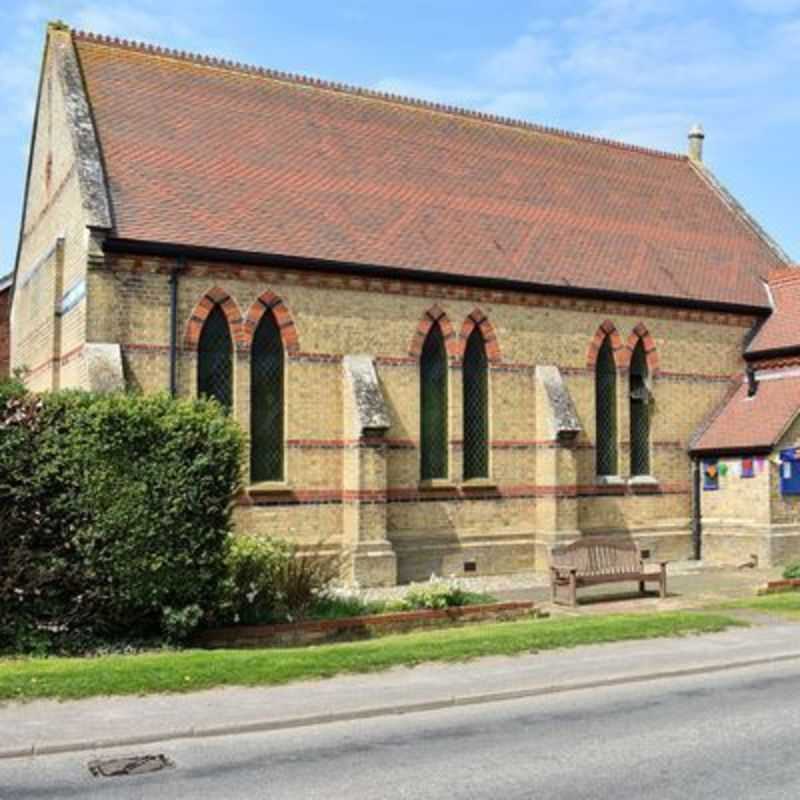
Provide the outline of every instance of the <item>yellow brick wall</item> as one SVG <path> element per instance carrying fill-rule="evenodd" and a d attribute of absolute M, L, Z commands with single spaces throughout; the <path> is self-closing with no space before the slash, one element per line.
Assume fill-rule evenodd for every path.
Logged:
<path fill-rule="evenodd" d="M 720 474 L 718 490 L 701 490 L 702 526 L 702 552 L 704 561 L 718 564 L 745 563 L 755 554 L 761 563 L 769 563 L 769 558 L 765 548 L 770 526 L 770 464 L 767 458 L 759 458 L 756 464 L 754 478 L 740 477 L 741 457 L 719 458 L 717 465 L 726 467 L 727 475 Z"/>
<path fill-rule="evenodd" d="M 11 367 L 28 369 L 27 383 L 36 390 L 83 385 L 85 374 L 79 351 L 86 339 L 85 296 L 62 316 L 57 311 L 65 295 L 72 290 L 74 297 L 82 298 L 87 256 L 87 215 L 84 211 L 71 133 L 66 121 L 65 99 L 53 51 L 49 50 L 45 61 L 36 135 L 33 145 L 33 153 L 11 323 Z"/>
<path fill-rule="evenodd" d="M 728 376 L 741 369 L 741 343 L 753 319 L 539 297 L 534 305 L 526 296 L 391 282 L 382 283 L 267 268 L 191 263 L 179 279 L 179 337 L 182 342 L 193 313 L 206 292 L 218 286 L 234 300 L 242 319 L 263 291 L 273 291 L 289 309 L 299 340 L 299 351 L 289 356 L 286 368 L 286 490 L 294 494 L 291 502 L 267 494 L 267 504 L 240 508 L 236 517 L 243 532 L 289 534 L 307 543 L 318 537 L 334 540 L 341 535 L 343 506 L 335 498 L 343 490 L 344 442 L 341 359 L 345 354 L 373 355 L 391 419 L 386 436 L 387 534 L 397 554 L 399 579 L 421 578 L 436 572 L 462 572 L 464 561 L 477 560 L 479 573 L 543 567 L 543 548 L 536 549 L 538 512 L 556 501 L 547 493 L 561 480 L 536 467 L 546 447 L 537 420 L 535 365 L 556 364 L 561 370 L 584 428 L 573 450 L 576 476 L 559 505 L 584 533 L 612 532 L 636 535 L 660 557 L 688 557 L 691 504 L 688 441 L 698 424 L 725 395 Z M 448 486 L 432 491 L 419 487 L 419 367 L 410 354 L 418 324 L 434 304 L 443 309 L 456 335 L 469 314 L 478 306 L 494 325 L 502 359 L 490 369 L 491 487 L 472 491 L 461 486 L 461 369 L 455 362 L 450 371 L 450 473 Z M 623 369 L 618 382 L 621 487 L 598 487 L 594 473 L 594 378 L 587 366 L 588 346 L 603 320 L 611 318 L 625 343 L 636 325 L 643 322 L 656 344 L 660 364 L 652 407 L 652 470 L 657 487 L 628 487 L 627 376 Z M 90 339 L 121 342 L 129 384 L 147 392 L 168 389 L 169 301 L 169 260 L 118 256 L 91 270 L 89 283 L 91 298 Z M 246 431 L 249 426 L 249 357 L 241 351 L 235 359 L 235 415 Z M 184 348 L 179 354 L 178 375 L 181 394 L 193 395 L 196 385 L 196 354 Z"/>

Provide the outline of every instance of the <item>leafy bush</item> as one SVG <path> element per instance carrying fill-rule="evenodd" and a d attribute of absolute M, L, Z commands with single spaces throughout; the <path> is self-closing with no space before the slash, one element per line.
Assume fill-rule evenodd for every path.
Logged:
<path fill-rule="evenodd" d="M 198 628 L 205 614 L 204 610 L 198 604 L 193 604 L 180 609 L 173 609 L 168 607 L 163 610 L 163 630 L 168 640 L 175 644 L 179 644 L 187 640 L 192 633 Z"/>
<path fill-rule="evenodd" d="M 298 620 L 310 616 L 345 615 L 334 610 L 335 602 L 331 593 L 331 584 L 340 577 L 341 556 L 326 551 L 323 542 L 308 550 L 303 550 L 295 543 L 272 537 L 232 536 L 227 557 L 227 575 L 218 616 L 219 621 L 246 624 L 266 623 Z"/>
<path fill-rule="evenodd" d="M 232 497 L 238 487 L 243 444 L 239 428 L 211 401 L 174 400 L 166 396 L 98 395 L 71 390 L 38 397 L 3 387 L 0 422 L 0 649 L 82 649 L 88 642 L 160 632 L 175 635 L 197 617 L 195 607 L 206 613 L 218 603 L 224 576 Z"/>
<path fill-rule="evenodd" d="M 783 572 L 783 577 L 786 579 L 800 579 L 800 561 L 794 561 L 786 566 Z"/>
<path fill-rule="evenodd" d="M 401 610 L 436 609 L 495 602 L 495 598 L 487 594 L 472 592 L 465 589 L 455 580 L 448 581 L 436 580 L 433 576 L 428 583 L 414 586 L 402 598 L 391 605 L 392 609 Z"/>
<path fill-rule="evenodd" d="M 275 621 L 279 619 L 281 603 L 279 577 L 283 574 L 286 562 L 292 555 L 291 545 L 282 540 L 268 537 L 240 536 L 232 535 L 226 561 L 227 575 L 219 611 L 222 621 L 251 624 Z"/>

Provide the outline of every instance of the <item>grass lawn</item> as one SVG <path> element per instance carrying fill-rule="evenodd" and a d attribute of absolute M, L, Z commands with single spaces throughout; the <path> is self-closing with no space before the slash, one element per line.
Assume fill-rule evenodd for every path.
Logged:
<path fill-rule="evenodd" d="M 172 651 L 84 658 L 0 659 L 0 700 L 29 700 L 39 698 L 79 699 L 91 696 L 193 691 L 227 685 L 276 685 L 296 681 L 329 677 L 343 673 L 358 673 L 436 661 L 457 661 L 492 655 L 508 655 L 605 642 L 717 632 L 741 623 L 720 613 L 692 612 L 667 612 L 661 613 L 596 616 L 542 620 L 536 619 L 392 636 L 367 641 L 300 648 L 250 650 Z"/>
<path fill-rule="evenodd" d="M 790 591 L 755 597 L 751 597 L 726 603 L 721 608 L 739 608 L 772 613 L 792 619 L 800 619 L 800 591 Z"/>

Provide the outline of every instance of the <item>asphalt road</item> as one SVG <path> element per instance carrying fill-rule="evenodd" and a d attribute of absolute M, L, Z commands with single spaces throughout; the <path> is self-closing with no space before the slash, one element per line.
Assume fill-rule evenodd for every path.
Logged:
<path fill-rule="evenodd" d="M 615 800 L 716 798 L 765 800 L 800 797 L 800 664 L 793 662 L 721 673 L 596 690 L 582 690 L 525 700 L 269 733 L 148 745 L 142 752 L 163 753 L 175 762 L 175 767 L 146 775 L 94 778 L 86 768 L 92 754 L 57 755 L 0 762 L 0 799 L 11 800 L 34 798 L 208 798 L 276 800 L 426 798 L 510 800 L 540 798 Z M 104 760 L 137 751 L 99 752 Z"/>

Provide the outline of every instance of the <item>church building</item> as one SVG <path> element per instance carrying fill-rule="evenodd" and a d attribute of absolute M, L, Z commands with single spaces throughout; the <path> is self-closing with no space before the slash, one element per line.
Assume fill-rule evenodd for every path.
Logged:
<path fill-rule="evenodd" d="M 792 494 L 800 452 L 800 272 L 703 164 L 703 129 L 691 130 L 687 155 L 662 152 L 480 113 L 71 30 L 53 22 L 46 37 L 11 297 L 11 368 L 22 368 L 31 389 L 128 390 L 214 397 L 245 430 L 250 445 L 243 490 L 236 499 L 235 524 L 241 535 L 274 535 L 343 552 L 350 578 L 364 585 L 389 585 L 439 574 L 483 574 L 547 569 L 550 546 L 595 534 L 635 537 L 654 559 L 739 563 L 755 553 L 765 565 L 800 557 L 800 495 Z"/>

